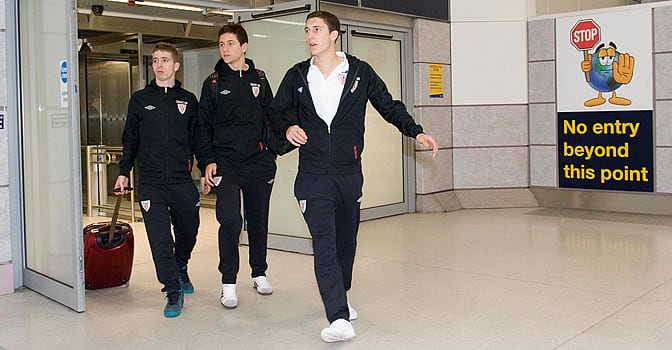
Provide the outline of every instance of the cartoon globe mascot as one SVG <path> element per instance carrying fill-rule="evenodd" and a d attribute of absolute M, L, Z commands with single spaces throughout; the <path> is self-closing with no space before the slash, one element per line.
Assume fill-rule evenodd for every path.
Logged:
<path fill-rule="evenodd" d="M 584 102 L 584 106 L 589 107 L 599 106 L 607 102 L 601 93 L 612 92 L 609 102 L 615 105 L 627 106 L 631 104 L 630 99 L 616 96 L 616 90 L 623 85 L 631 82 L 633 75 L 635 58 L 626 53 L 618 52 L 615 43 L 610 42 L 607 48 L 603 43 L 598 46 L 593 54 L 588 54 L 586 60 L 581 61 L 581 69 L 586 75 L 586 80 L 591 87 L 598 92 L 597 97 L 588 100 Z"/>

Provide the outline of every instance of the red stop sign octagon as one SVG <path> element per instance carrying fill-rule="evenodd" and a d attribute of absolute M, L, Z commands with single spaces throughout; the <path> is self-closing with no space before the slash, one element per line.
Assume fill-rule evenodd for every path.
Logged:
<path fill-rule="evenodd" d="M 588 50 L 594 47 L 600 40 L 600 28 L 592 19 L 578 21 L 571 30 L 570 35 L 570 40 L 571 44 L 579 50 Z"/>

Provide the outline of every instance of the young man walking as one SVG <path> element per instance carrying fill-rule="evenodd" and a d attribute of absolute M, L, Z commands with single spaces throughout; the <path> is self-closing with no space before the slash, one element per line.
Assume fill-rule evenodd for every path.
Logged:
<path fill-rule="evenodd" d="M 216 195 L 216 216 L 220 226 L 218 231 L 219 251 L 222 288 L 220 303 L 227 308 L 234 308 L 238 306 L 237 285 L 237 274 L 239 270 L 239 237 L 243 222 L 241 215 L 241 192 L 249 242 L 249 261 L 253 286 L 260 295 L 270 295 L 274 291 L 266 276 L 267 264 L 267 244 L 269 205 L 276 169 L 275 156 L 268 149 L 265 138 L 265 121 L 273 95 L 264 72 L 255 68 L 253 61 L 244 57 L 248 46 L 248 35 L 240 24 L 226 24 L 218 32 L 219 49 L 221 58 L 215 66 L 215 72 L 205 79 L 199 104 L 200 126 L 199 140 L 204 152 L 205 175 L 204 194 L 213 191 Z"/>
<path fill-rule="evenodd" d="M 359 223 L 363 180 L 361 157 L 364 145 L 364 120 L 368 100 L 385 120 L 394 125 L 404 134 L 431 148 L 435 157 L 438 147 L 434 138 L 424 133 L 422 127 L 414 122 L 403 103 L 393 100 L 384 83 L 369 64 L 352 56 L 336 50 L 336 41 L 339 35 L 340 23 L 337 17 L 328 12 L 316 11 L 306 16 L 305 36 L 312 58 L 294 65 L 286 74 L 270 107 L 270 122 L 275 131 L 286 136 L 287 140 L 299 148 L 299 170 L 295 181 L 294 192 L 312 237 L 315 275 L 330 326 L 322 330 L 321 337 L 324 342 L 348 341 L 356 335 L 350 320 L 357 319 L 357 312 L 348 304 L 347 293 L 351 286 L 357 234 Z M 295 112 L 298 117 L 298 123 L 286 117 Z"/>
<path fill-rule="evenodd" d="M 153 259 L 158 279 L 165 287 L 161 290 L 167 293 L 167 303 L 163 311 L 166 317 L 180 316 L 183 306 L 183 293 L 193 293 L 194 289 L 187 272 L 187 265 L 194 247 L 198 230 L 200 201 L 198 191 L 192 180 L 191 174 L 194 153 L 201 160 L 197 147 L 196 131 L 198 119 L 198 103 L 194 94 L 182 88 L 175 76 L 180 67 L 177 49 L 170 44 L 160 43 L 155 46 L 152 55 L 152 67 L 155 77 L 147 87 L 134 93 L 129 101 L 127 118 L 122 138 L 123 156 L 119 164 L 120 174 L 114 186 L 117 195 L 128 193 L 130 171 L 137 157 L 140 179 L 138 194 Z M 171 222 L 175 238 L 171 233 Z"/>

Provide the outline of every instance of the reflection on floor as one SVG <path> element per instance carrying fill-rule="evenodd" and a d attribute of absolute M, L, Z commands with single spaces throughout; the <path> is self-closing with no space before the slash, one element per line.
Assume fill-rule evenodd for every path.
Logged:
<path fill-rule="evenodd" d="M 358 349 L 669 349 L 672 342 L 672 234 L 670 218 L 541 209 L 509 209 L 501 210 L 467 210 L 449 213 L 404 215 L 362 223 L 353 286 L 349 299 L 360 315 L 354 324 L 357 334 L 354 340 L 336 348 Z M 312 270 L 312 256 L 270 250 L 268 275 L 276 291 L 270 296 L 259 296 L 251 286 L 246 247 L 242 247 L 238 308 L 229 311 L 219 305 L 220 284 L 217 269 L 216 225 L 212 211 L 204 208 L 201 234 L 189 268 L 197 292 L 187 296 L 182 316 L 168 320 L 161 314 L 165 302 L 159 290 L 141 222 L 134 225 L 137 239 L 135 264 L 130 287 L 87 292 L 87 312 L 78 314 L 26 289 L 0 298 L 0 347 L 11 349 L 225 349 L 310 349 L 335 347 L 320 342 L 319 331 L 327 325 Z"/>

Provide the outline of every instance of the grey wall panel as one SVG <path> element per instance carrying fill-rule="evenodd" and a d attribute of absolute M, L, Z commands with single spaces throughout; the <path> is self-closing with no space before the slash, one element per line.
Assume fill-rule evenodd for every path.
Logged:
<path fill-rule="evenodd" d="M 423 126 L 424 131 L 434 137 L 441 148 L 452 147 L 453 143 L 452 120 L 452 108 L 440 106 L 438 107 L 416 107 L 414 110 L 414 118 L 417 123 Z M 427 148 L 416 142 L 416 149 L 427 149 Z"/>
<path fill-rule="evenodd" d="M 416 210 L 419 212 L 441 212 L 445 211 L 448 212 L 462 209 L 454 190 L 445 192 L 423 195 L 416 195 Z"/>
<path fill-rule="evenodd" d="M 546 103 L 542 104 L 529 104 L 529 122 L 530 144 L 533 145 L 553 145 L 557 144 L 557 134 L 556 129 L 557 125 L 556 106 L 554 103 Z"/>
<path fill-rule="evenodd" d="M 443 191 L 447 191 L 453 189 L 453 166 L 452 161 L 453 149 L 443 149 L 438 152 L 436 158 L 432 159 L 432 153 L 428 151 L 416 152 L 416 194 L 422 194 L 433 193 Z"/>
<path fill-rule="evenodd" d="M 456 190 L 455 193 L 461 206 L 466 209 L 508 208 L 515 207 L 537 207 L 538 203 L 529 189 L 510 189 L 489 189 L 467 190 Z"/>
<path fill-rule="evenodd" d="M 655 184 L 657 192 L 668 193 L 672 193 L 672 148 L 656 148 L 656 161 Z"/>
<path fill-rule="evenodd" d="M 672 99 L 672 53 L 667 53 L 663 54 L 655 54 L 654 58 L 655 66 L 655 84 L 654 82 L 655 90 L 655 99 Z"/>
<path fill-rule="evenodd" d="M 528 147 L 503 147 L 454 149 L 453 154 L 454 178 L 454 189 L 498 188 L 529 187 L 529 156 Z"/>
<path fill-rule="evenodd" d="M 450 38 L 450 24 L 428 20 L 420 19 L 416 19 L 414 22 L 413 34 L 414 50 L 414 62 L 437 63 L 450 64 L 450 55 L 451 51 Z"/>
<path fill-rule="evenodd" d="M 457 106 L 453 107 L 453 122 L 454 138 L 453 143 L 455 147 L 508 146 L 528 145 L 528 124 L 527 120 L 528 109 L 526 105 L 505 105 L 503 106 Z"/>
<path fill-rule="evenodd" d="M 656 146 L 665 146 L 672 147 L 672 101 L 664 100 L 664 101 L 655 101 L 655 138 Z"/>
<path fill-rule="evenodd" d="M 545 19 L 543 20 L 533 20 L 528 22 L 528 60 L 532 61 L 551 60 L 555 59 L 555 19 Z"/>
<path fill-rule="evenodd" d="M 550 146 L 530 146 L 530 185 L 533 186 L 554 187 L 558 187 L 557 172 L 557 147 L 554 145 Z"/>
<path fill-rule="evenodd" d="M 654 34 L 654 52 L 672 51 L 672 6 L 666 6 L 664 7 L 657 7 L 653 9 L 654 17 L 653 16 Z"/>
<path fill-rule="evenodd" d="M 555 64 L 554 60 L 549 62 L 533 62 L 528 65 L 529 73 L 528 71 L 529 103 L 550 103 L 555 102 L 556 96 L 556 85 Z"/>

